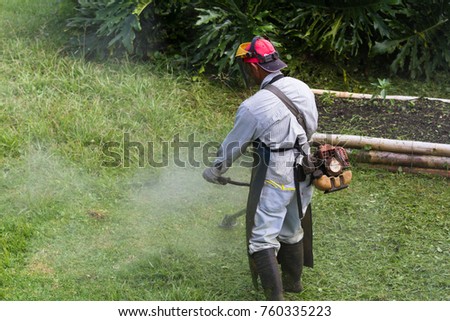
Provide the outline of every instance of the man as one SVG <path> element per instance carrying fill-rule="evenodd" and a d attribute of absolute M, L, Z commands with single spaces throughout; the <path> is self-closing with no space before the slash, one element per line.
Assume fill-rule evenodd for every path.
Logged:
<path fill-rule="evenodd" d="M 287 292 L 302 292 L 301 276 L 303 264 L 312 266 L 310 211 L 309 205 L 312 197 L 312 187 L 309 179 L 301 179 L 295 175 L 294 164 L 301 164 L 308 160 L 309 147 L 308 142 L 317 127 L 318 116 L 313 93 L 305 83 L 290 77 L 284 77 L 280 70 L 287 66 L 279 57 L 278 53 L 270 41 L 256 36 L 251 43 L 241 44 L 236 54 L 237 59 L 241 66 L 246 83 L 254 83 L 260 86 L 260 90 L 241 104 L 237 112 L 234 127 L 222 143 L 212 167 L 206 169 L 202 175 L 209 183 L 226 184 L 222 176 L 237 158 L 241 156 L 251 143 L 255 147 L 254 161 L 246 214 L 248 251 L 254 282 L 259 275 L 267 300 L 283 300 L 283 289 Z M 277 95 L 266 89 L 270 83 L 287 96 L 301 114 L 304 121 L 303 127 L 294 115 Z M 308 236 L 308 253 L 304 253 L 303 237 Z M 302 226 L 302 217 L 309 220 L 307 232 Z M 278 261 L 281 265 L 282 276 L 278 269 Z"/>

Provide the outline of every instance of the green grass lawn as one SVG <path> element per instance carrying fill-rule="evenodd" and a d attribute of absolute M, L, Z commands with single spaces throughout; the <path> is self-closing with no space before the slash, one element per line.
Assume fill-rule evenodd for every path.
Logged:
<path fill-rule="evenodd" d="M 120 153 L 124 148 L 124 132 L 135 142 L 140 142 L 148 153 L 147 142 L 155 142 L 155 158 L 163 158 L 162 149 L 178 135 L 186 141 L 191 133 L 203 146 L 208 142 L 220 142 L 232 125 L 234 112 L 245 94 L 203 80 L 192 81 L 189 76 L 173 71 L 162 62 L 157 66 L 126 61 L 101 63 L 83 61 L 61 52 L 66 37 L 59 32 L 64 27 L 53 18 L 65 14 L 61 2 L 0 0 L 0 119 L 2 126 L 0 136 L 0 300 L 263 300 L 262 292 L 254 291 L 248 271 L 243 218 L 233 230 L 224 230 L 217 227 L 225 214 L 231 214 L 246 206 L 246 187 L 208 185 L 201 177 L 202 167 L 190 166 L 182 168 L 170 161 L 168 166 L 161 168 L 148 165 L 148 154 L 142 167 L 135 149 L 130 149 L 130 166 L 105 167 L 101 165 L 111 160 L 101 149 L 106 142 L 118 142 L 113 151 Z M 355 166 L 354 181 L 349 189 L 329 195 L 316 193 L 314 197 L 315 269 L 306 269 L 304 277 L 305 292 L 287 297 L 291 300 L 450 300 L 449 232 L 448 219 L 450 192 L 448 180 L 438 177 L 393 174 Z M 230 177 L 244 181 L 249 179 L 249 169 L 236 167 L 230 170 Z M 169 160 L 174 159 L 173 151 L 169 149 Z M 197 156 L 200 161 L 203 155 L 199 148 Z"/>

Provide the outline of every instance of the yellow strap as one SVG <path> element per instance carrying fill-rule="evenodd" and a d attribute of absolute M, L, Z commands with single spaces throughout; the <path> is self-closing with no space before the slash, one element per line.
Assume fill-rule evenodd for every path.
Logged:
<path fill-rule="evenodd" d="M 276 183 L 272 180 L 265 180 L 265 183 L 274 187 L 281 190 L 286 191 L 295 191 L 295 187 L 286 187 L 285 185 Z"/>

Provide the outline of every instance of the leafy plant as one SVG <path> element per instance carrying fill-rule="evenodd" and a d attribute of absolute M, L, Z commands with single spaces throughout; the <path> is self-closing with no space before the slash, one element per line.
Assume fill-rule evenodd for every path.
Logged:
<path fill-rule="evenodd" d="M 190 41 L 192 27 L 195 22 L 196 17 L 194 9 L 195 4 L 185 0 L 160 1 L 156 0 L 137 0 L 113 1 L 101 0 L 97 1 L 89 0 L 79 0 L 76 9 L 77 15 L 69 19 L 67 24 L 68 30 L 74 34 L 71 40 L 71 46 L 84 56 L 102 59 L 111 56 L 131 55 L 141 58 L 147 58 L 160 51 L 168 51 L 172 54 L 179 53 L 182 44 Z"/>
<path fill-rule="evenodd" d="M 139 0 L 133 12 L 133 14 L 137 15 L 138 16 L 143 12 L 146 7 L 150 5 L 153 1 L 154 0 Z"/>
<path fill-rule="evenodd" d="M 106 1 L 78 0 L 78 5 L 76 8 L 78 14 L 68 20 L 67 27 L 74 31 L 75 35 L 71 40 L 72 46 L 77 46 L 83 55 L 89 57 L 96 56 L 101 58 L 114 54 L 133 53 L 133 42 L 136 36 L 136 32 L 141 30 L 141 28 L 138 17 L 135 11 L 139 12 L 139 8 L 143 8 L 146 2 L 134 0 L 120 1 Z"/>
<path fill-rule="evenodd" d="M 404 9 L 397 16 L 398 20 L 391 22 L 392 26 L 391 38 L 376 43 L 372 50 L 372 55 L 381 55 L 392 54 L 393 58 L 390 67 L 392 72 L 396 74 L 400 71 L 407 71 L 412 79 L 424 75 L 429 79 L 435 71 L 439 70 L 450 71 L 450 36 L 448 32 L 449 27 L 450 5 L 449 1 L 430 1 L 426 3 L 411 1 L 406 1 Z"/>
<path fill-rule="evenodd" d="M 184 67 L 194 67 L 202 73 L 206 70 L 211 73 L 229 73 L 237 70 L 233 63 L 237 46 L 244 41 L 249 41 L 255 35 L 267 35 L 289 57 L 298 56 L 299 52 L 314 52 L 333 56 L 336 62 L 345 62 L 350 59 L 356 59 L 366 65 L 370 59 L 380 59 L 384 65 L 390 65 L 392 73 L 406 72 L 413 78 L 425 75 L 428 79 L 438 70 L 448 71 L 450 64 L 450 35 L 447 31 L 449 23 L 450 7 L 448 0 L 432 0 L 426 3 L 409 0 L 371 0 L 305 1 L 233 0 L 194 1 L 182 0 L 130 0 L 118 1 L 96 0 L 78 0 L 76 8 L 77 15 L 68 20 L 69 30 L 73 33 L 72 44 L 82 54 L 89 57 L 107 57 L 127 54 L 147 59 L 151 58 L 158 60 L 161 52 L 171 57 L 170 61 L 182 62 Z M 347 76 L 346 68 L 340 63 L 339 69 Z"/>
<path fill-rule="evenodd" d="M 183 51 L 182 48 L 193 42 L 196 37 L 193 25 L 197 19 L 197 12 L 195 11 L 196 1 L 180 0 L 171 0 L 167 1 L 157 0 L 147 6 L 139 15 L 142 31 L 138 33 L 135 43 L 135 55 L 142 58 L 151 58 L 156 60 L 160 60 L 160 53 L 164 53 L 171 57 L 172 62 L 176 61 L 184 63 L 183 68 L 188 67 L 193 54 L 192 52 Z"/>
<path fill-rule="evenodd" d="M 202 1 L 198 9 L 199 15 L 196 23 L 197 31 L 200 36 L 194 43 L 196 53 L 193 57 L 193 62 L 198 65 L 202 66 L 213 65 L 221 72 L 231 67 L 234 60 L 234 55 L 239 44 L 246 41 L 250 41 L 255 35 L 265 35 L 276 40 L 278 32 L 272 10 L 273 5 L 271 1 L 250 1 L 226 0 L 224 1 Z"/>
<path fill-rule="evenodd" d="M 297 1 L 298 5 L 291 22 L 287 24 L 287 34 L 294 38 L 298 38 L 302 40 L 305 47 L 317 51 L 321 51 L 335 54 L 337 56 L 345 55 L 356 56 L 362 51 L 367 53 L 374 43 L 374 39 L 389 37 L 390 31 L 385 19 L 392 19 L 395 13 L 394 8 L 400 4 L 401 0 L 368 0 L 366 1 Z"/>
<path fill-rule="evenodd" d="M 335 94 L 328 91 L 326 92 L 325 92 L 320 96 L 319 97 L 320 100 L 323 105 L 329 107 L 327 106 L 332 106 L 334 102 Z"/>
<path fill-rule="evenodd" d="M 389 79 L 382 79 L 378 78 L 378 83 L 370 83 L 377 88 L 378 92 L 374 94 L 373 93 L 372 99 L 377 97 L 381 97 L 383 100 L 386 99 L 388 89 L 391 87 L 391 83 L 390 83 Z"/>

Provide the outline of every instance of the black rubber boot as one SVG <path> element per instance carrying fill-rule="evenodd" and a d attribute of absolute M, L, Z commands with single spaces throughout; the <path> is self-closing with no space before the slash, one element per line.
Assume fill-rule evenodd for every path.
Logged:
<path fill-rule="evenodd" d="M 298 293 L 303 291 L 303 286 L 301 280 L 304 259 L 303 242 L 301 241 L 297 243 L 291 244 L 281 243 L 281 246 L 277 256 L 278 262 L 281 264 L 283 288 L 285 292 L 291 292 Z"/>
<path fill-rule="evenodd" d="M 267 300 L 274 301 L 284 301 L 282 286 L 281 276 L 279 271 L 274 248 L 271 248 L 256 252 L 252 255 L 255 265 L 258 274 Z"/>

